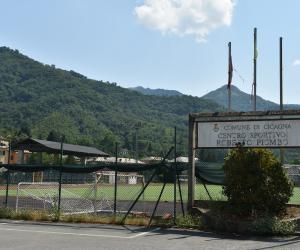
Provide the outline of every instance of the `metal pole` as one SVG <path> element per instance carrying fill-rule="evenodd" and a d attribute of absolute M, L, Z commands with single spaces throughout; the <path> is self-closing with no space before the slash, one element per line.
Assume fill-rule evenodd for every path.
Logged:
<path fill-rule="evenodd" d="M 140 197 L 144 194 L 144 192 L 153 179 L 155 175 L 157 175 L 160 169 L 158 168 L 156 168 L 154 172 L 142 190 L 138 196 L 128 210 L 126 214 L 123 218 L 121 222 L 121 224 L 123 224 L 133 208 L 138 201 Z M 164 157 L 162 161 L 161 160 L 161 164 L 163 164 L 172 151 L 173 149 L 173 147 L 171 147 L 168 152 Z"/>
<path fill-rule="evenodd" d="M 183 216 L 185 216 L 184 207 L 182 195 L 181 185 L 180 182 L 179 176 L 177 173 L 177 179 L 179 191 L 180 199 L 181 203 L 181 207 Z"/>
<path fill-rule="evenodd" d="M 253 81 L 254 93 L 254 111 L 256 111 L 256 102 L 257 92 L 256 94 L 257 90 L 257 84 L 256 80 L 257 76 L 257 28 L 254 28 L 254 62 L 253 60 L 254 64 L 254 77 Z"/>
<path fill-rule="evenodd" d="M 135 130 L 135 153 L 136 163 L 138 163 L 138 126 L 136 123 Z"/>
<path fill-rule="evenodd" d="M 177 169 L 176 164 L 177 158 L 176 160 L 177 156 L 177 130 L 175 126 L 174 129 L 174 181 L 173 179 L 174 183 L 174 211 L 173 222 L 175 226 L 176 224 L 176 204 L 177 206 L 176 199 L 177 201 L 176 196 L 176 185 Z"/>
<path fill-rule="evenodd" d="M 148 227 L 150 227 L 153 219 L 154 217 L 159 203 L 162 195 L 166 185 L 165 175 L 164 177 L 164 183 L 160 193 L 158 199 L 156 203 L 152 214 L 150 218 L 150 220 L 148 224 Z"/>
<path fill-rule="evenodd" d="M 7 168 L 6 177 L 6 189 L 5 204 L 6 208 L 8 205 L 8 198 L 9 188 L 10 176 L 10 172 Z M 9 140 L 9 144 L 8 159 L 8 164 L 10 164 L 11 154 L 11 140 Z"/>
<path fill-rule="evenodd" d="M 155 175 L 157 175 L 159 169 L 157 168 L 152 175 L 142 190 L 133 203 L 128 210 L 126 214 L 123 218 L 121 222 L 122 225 L 125 221 L 127 217 L 130 213 L 133 208 L 138 201 L 139 199 L 142 195 L 146 189 L 153 179 Z"/>
<path fill-rule="evenodd" d="M 280 37 L 279 42 L 279 58 L 280 64 L 279 62 L 280 72 L 280 110 L 282 113 L 283 109 L 283 47 L 283 39 L 284 38 Z M 280 161 L 283 166 L 284 160 L 284 150 L 282 147 L 280 150 Z"/>
<path fill-rule="evenodd" d="M 232 63 L 231 60 L 231 42 L 229 42 L 228 45 L 228 75 L 232 74 L 231 63 Z M 231 83 L 229 78 L 228 87 L 227 85 L 228 93 L 228 110 L 230 113 L 231 109 L 231 85 L 230 87 Z"/>
<path fill-rule="evenodd" d="M 232 111 L 231 110 L 231 88 L 228 88 L 228 112 Z"/>
<path fill-rule="evenodd" d="M 210 200 L 212 200 L 212 198 L 209 192 L 205 183 L 203 179 L 201 178 L 202 183 L 205 189 L 207 194 L 208 194 Z"/>
<path fill-rule="evenodd" d="M 62 175 L 63 159 L 63 147 L 64 137 L 63 135 L 61 142 L 61 148 L 60 163 L 59 179 L 59 190 L 58 205 L 58 214 L 60 213 L 61 205 L 61 193 L 62 179 Z"/>
<path fill-rule="evenodd" d="M 94 214 L 96 217 L 97 213 L 97 203 L 96 205 L 97 199 L 97 180 L 98 182 L 97 177 L 97 172 L 94 172 L 94 199 L 93 203 L 94 209 Z"/>
<path fill-rule="evenodd" d="M 283 39 L 284 38 L 280 37 L 280 42 L 279 40 L 280 49 L 279 47 L 280 52 L 280 56 L 279 61 L 280 59 L 280 111 L 283 111 L 283 64 L 282 47 L 282 43 Z"/>
<path fill-rule="evenodd" d="M 118 144 L 116 141 L 115 150 L 115 169 L 114 184 L 114 214 L 116 214 L 117 202 L 117 184 L 118 180 L 117 175 L 117 171 L 118 155 Z"/>
<path fill-rule="evenodd" d="M 190 214 L 194 205 L 195 187 L 195 138 L 196 128 L 194 119 L 190 114 L 189 119 L 189 149 L 188 147 L 189 153 L 189 159 L 188 178 L 188 210 Z"/>

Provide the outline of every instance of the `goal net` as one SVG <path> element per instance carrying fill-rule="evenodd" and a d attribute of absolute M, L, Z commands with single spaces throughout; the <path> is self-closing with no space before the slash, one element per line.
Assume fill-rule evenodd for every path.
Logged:
<path fill-rule="evenodd" d="M 98 189 L 96 182 L 92 184 L 62 184 L 61 195 L 60 212 L 67 214 L 94 213 L 104 210 L 112 210 L 113 204 L 111 200 L 96 189 Z M 46 211 L 51 214 L 54 213 L 58 210 L 59 190 L 59 182 L 20 182 L 17 188 L 16 207 L 16 211 L 33 210 L 39 210 Z"/>
<path fill-rule="evenodd" d="M 145 180 L 143 175 L 139 175 L 135 173 L 117 173 L 117 183 L 120 184 L 126 184 L 130 185 L 143 184 L 145 183 Z M 115 173 L 111 171 L 112 172 L 109 171 L 105 172 L 99 172 L 97 173 L 97 177 L 98 183 L 107 184 L 114 184 L 115 182 Z"/>
<path fill-rule="evenodd" d="M 16 200 L 16 211 L 29 210 L 45 210 L 54 212 L 57 207 L 58 197 L 59 183 L 55 182 L 20 182 L 17 187 Z"/>
<path fill-rule="evenodd" d="M 92 179 L 88 182 L 83 181 L 75 184 L 62 183 L 61 188 L 61 194 L 60 211 L 65 214 L 95 213 L 102 212 L 113 212 L 114 204 L 114 194 L 115 172 L 107 172 L 94 173 L 94 182 Z M 59 194 L 59 182 L 20 182 L 17 187 L 16 196 L 16 211 L 33 210 L 47 211 L 47 213 L 52 214 L 58 210 Z M 118 190 L 117 199 L 133 201 L 144 185 L 144 176 L 133 173 L 117 173 L 117 180 Z M 118 203 L 118 210 L 123 210 L 122 204 L 126 204 L 122 201 Z"/>

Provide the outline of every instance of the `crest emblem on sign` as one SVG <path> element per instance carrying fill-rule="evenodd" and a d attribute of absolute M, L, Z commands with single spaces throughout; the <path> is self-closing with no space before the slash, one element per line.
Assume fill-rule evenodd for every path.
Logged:
<path fill-rule="evenodd" d="M 214 132 L 218 132 L 219 131 L 219 127 L 218 124 L 214 124 L 213 130 Z"/>

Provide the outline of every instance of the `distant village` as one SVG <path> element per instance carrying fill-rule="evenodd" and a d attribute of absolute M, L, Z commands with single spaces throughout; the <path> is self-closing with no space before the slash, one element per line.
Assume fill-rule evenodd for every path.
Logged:
<path fill-rule="evenodd" d="M 32 154 L 32 152 L 28 150 L 11 150 L 10 155 L 10 160 L 8 159 L 9 155 L 9 141 L 4 140 L 0 140 L 0 164 L 25 164 L 29 162 L 30 157 Z M 156 156 L 148 156 L 150 157 L 145 157 L 138 160 L 133 158 L 119 157 L 117 158 L 117 162 L 120 163 L 134 164 L 136 163 L 141 164 L 145 164 L 154 162 L 158 162 L 162 160 L 162 157 Z M 77 163 L 81 163 L 84 162 L 85 164 L 89 164 L 102 162 L 107 163 L 115 163 L 116 161 L 116 157 L 114 156 L 104 156 L 100 157 L 86 157 L 82 162 L 82 158 L 78 157 L 74 157 L 74 158 Z M 179 162 L 188 162 L 188 157 L 177 157 L 176 161 Z M 171 160 L 169 161 L 175 161 L 173 160 L 175 159 Z"/>

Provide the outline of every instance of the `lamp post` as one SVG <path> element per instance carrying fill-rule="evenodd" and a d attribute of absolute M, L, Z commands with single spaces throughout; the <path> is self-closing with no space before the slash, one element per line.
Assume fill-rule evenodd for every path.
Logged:
<path fill-rule="evenodd" d="M 141 127 L 142 126 L 141 122 L 137 122 L 134 126 L 135 132 L 135 159 L 137 164 L 138 162 L 139 153 L 138 150 L 138 131 Z"/>

